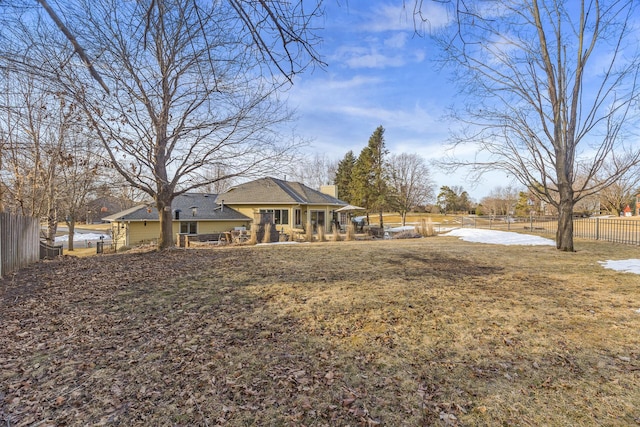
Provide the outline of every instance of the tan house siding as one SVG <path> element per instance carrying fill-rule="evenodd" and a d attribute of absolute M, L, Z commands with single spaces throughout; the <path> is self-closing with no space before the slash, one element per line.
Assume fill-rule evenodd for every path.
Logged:
<path fill-rule="evenodd" d="M 113 241 L 117 248 L 128 246 L 136 245 L 147 242 L 157 241 L 160 232 L 159 221 L 153 221 L 139 222 L 116 222 L 112 223 L 112 231 Z M 177 231 L 178 223 L 174 223 L 173 228 L 175 233 Z"/>
<path fill-rule="evenodd" d="M 331 232 L 331 222 L 333 218 L 333 212 L 337 206 L 319 205 L 321 206 L 307 205 L 262 205 L 248 206 L 228 205 L 242 214 L 252 218 L 262 210 L 286 210 L 288 213 L 288 224 L 276 224 L 277 230 L 290 235 L 294 229 L 305 228 L 310 219 L 315 216 L 312 212 L 324 212 L 324 232 Z M 295 224 L 295 209 L 301 209 L 301 224 Z"/>
<path fill-rule="evenodd" d="M 159 221 L 132 221 L 130 222 L 116 222 L 112 223 L 112 231 L 113 241 L 117 248 L 137 245 L 148 242 L 156 242 L 160 233 Z M 230 231 L 237 227 L 244 227 L 249 228 L 249 223 L 246 221 L 197 221 L 197 234 L 209 234 Z M 177 236 L 180 230 L 180 223 L 183 221 L 173 221 L 172 228 L 173 241 L 177 243 Z M 186 220 L 183 222 L 192 222 Z"/>

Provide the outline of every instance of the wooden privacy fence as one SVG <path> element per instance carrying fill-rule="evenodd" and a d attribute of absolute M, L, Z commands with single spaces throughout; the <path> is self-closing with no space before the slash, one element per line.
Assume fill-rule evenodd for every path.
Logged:
<path fill-rule="evenodd" d="M 634 245 L 640 245 L 640 220 L 630 219 L 602 218 L 574 218 L 573 227 L 573 234 L 575 238 L 581 238 L 606 241 L 616 243 Z M 558 217 L 536 216 L 525 218 L 517 218 L 501 216 L 478 216 L 476 217 L 462 217 L 458 221 L 463 227 L 486 228 L 508 231 L 521 231 L 556 235 Z"/>
<path fill-rule="evenodd" d="M 2 277 L 39 260 L 40 252 L 40 242 L 39 238 L 40 226 L 37 218 L 20 216 L 7 213 L 0 213 L 0 277 Z"/>

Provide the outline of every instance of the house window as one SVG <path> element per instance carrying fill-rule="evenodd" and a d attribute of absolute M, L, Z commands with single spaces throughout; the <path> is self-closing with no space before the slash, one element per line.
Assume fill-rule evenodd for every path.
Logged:
<path fill-rule="evenodd" d="M 302 214 L 301 209 L 295 209 L 294 212 L 294 226 L 297 227 L 302 227 Z"/>
<path fill-rule="evenodd" d="M 289 225 L 289 209 L 261 209 L 259 213 L 272 213 L 274 220 L 274 224 L 283 225 Z"/>
<path fill-rule="evenodd" d="M 186 221 L 180 223 L 180 233 L 183 234 L 197 234 L 197 222 L 193 221 L 194 222 L 186 222 Z"/>

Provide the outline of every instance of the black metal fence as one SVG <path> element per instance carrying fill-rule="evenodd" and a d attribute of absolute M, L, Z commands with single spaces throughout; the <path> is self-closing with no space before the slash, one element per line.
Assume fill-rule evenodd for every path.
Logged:
<path fill-rule="evenodd" d="M 632 245 L 640 245 L 640 220 L 616 218 L 589 218 L 575 217 L 573 225 L 574 238 L 580 238 Z M 464 216 L 457 220 L 462 227 L 483 228 L 495 229 L 505 231 L 515 231 L 539 234 L 547 234 L 556 235 L 558 217 L 544 216 L 532 216 L 528 218 L 523 218 L 504 216 Z"/>

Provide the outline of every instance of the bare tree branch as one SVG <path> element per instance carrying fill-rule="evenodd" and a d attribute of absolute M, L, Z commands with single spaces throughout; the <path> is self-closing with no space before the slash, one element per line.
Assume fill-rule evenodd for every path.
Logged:
<path fill-rule="evenodd" d="M 109 89 L 102 79 L 99 73 L 98 73 L 89 57 L 86 53 L 73 34 L 65 25 L 52 8 L 48 4 L 47 0 L 37 0 L 72 45 L 75 51 L 86 65 L 91 75 L 102 87 L 106 93 L 110 93 Z"/>

